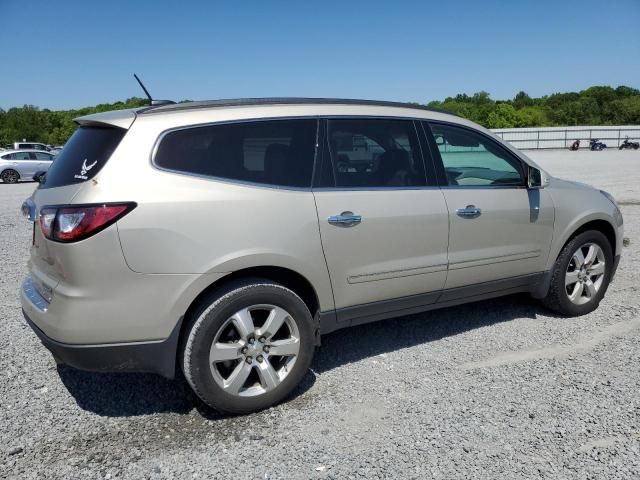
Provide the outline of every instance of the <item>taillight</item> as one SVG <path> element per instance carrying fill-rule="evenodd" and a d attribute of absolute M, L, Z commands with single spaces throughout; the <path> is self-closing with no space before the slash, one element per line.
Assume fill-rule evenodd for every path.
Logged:
<path fill-rule="evenodd" d="M 40 212 L 40 225 L 44 236 L 50 240 L 67 243 L 81 240 L 89 237 L 108 227 L 136 207 L 136 203 L 119 203 L 117 204 L 82 205 L 73 206 L 43 207 Z"/>
<path fill-rule="evenodd" d="M 42 231 L 45 237 L 50 238 L 51 236 L 53 225 L 55 218 L 57 210 L 54 208 L 48 208 L 46 207 L 41 210 L 39 220 Z"/>

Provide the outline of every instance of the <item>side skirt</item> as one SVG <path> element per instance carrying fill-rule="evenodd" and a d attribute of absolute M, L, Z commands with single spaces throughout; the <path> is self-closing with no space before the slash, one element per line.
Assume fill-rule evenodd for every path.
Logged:
<path fill-rule="evenodd" d="M 406 315 L 418 313 L 493 298 L 516 293 L 531 292 L 537 299 L 544 296 L 548 287 L 551 271 L 538 273 L 504 279 L 405 297 L 338 309 L 334 311 L 321 312 L 319 320 L 320 328 L 320 334 L 326 334 L 336 330 L 348 327 Z"/>

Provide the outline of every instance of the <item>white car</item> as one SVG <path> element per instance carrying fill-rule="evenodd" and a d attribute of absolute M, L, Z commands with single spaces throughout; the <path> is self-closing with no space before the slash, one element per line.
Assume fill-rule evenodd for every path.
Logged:
<path fill-rule="evenodd" d="M 19 181 L 32 181 L 34 176 L 38 172 L 47 172 L 55 156 L 48 152 L 37 150 L 9 150 L 0 152 L 0 178 L 3 183 L 16 183 Z"/>
<path fill-rule="evenodd" d="M 17 150 L 30 150 L 49 151 L 51 150 L 51 146 L 43 143 L 35 142 L 14 142 L 11 148 Z"/>

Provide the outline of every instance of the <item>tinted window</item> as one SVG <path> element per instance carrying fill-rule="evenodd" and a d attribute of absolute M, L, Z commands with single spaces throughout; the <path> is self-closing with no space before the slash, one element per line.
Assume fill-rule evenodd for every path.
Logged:
<path fill-rule="evenodd" d="M 15 160 L 30 160 L 30 156 L 29 152 L 17 152 L 13 154 L 12 157 Z"/>
<path fill-rule="evenodd" d="M 1 158 L 4 160 L 8 160 L 13 159 L 13 155 L 11 154 L 6 154 L 0 157 Z"/>
<path fill-rule="evenodd" d="M 57 157 L 46 174 L 45 183 L 40 185 L 40 188 L 51 188 L 79 183 L 94 177 L 105 164 L 126 133 L 126 130 L 118 128 L 96 127 L 79 127 L 67 142 L 64 149 Z"/>
<path fill-rule="evenodd" d="M 431 124 L 431 129 L 435 138 L 445 169 L 449 185 L 472 186 L 501 185 L 523 185 L 522 167 L 521 162 L 496 142 L 483 135 L 464 128 L 441 124 Z"/>
<path fill-rule="evenodd" d="M 43 160 L 50 161 L 52 158 L 53 157 L 49 154 L 41 152 L 34 152 L 35 158 L 38 160 Z"/>
<path fill-rule="evenodd" d="M 317 127 L 317 120 L 283 120 L 250 122 L 189 128 L 168 133 L 161 141 L 155 157 L 156 166 L 177 171 L 222 178 L 266 184 L 296 187 L 310 187 L 315 151 Z"/>
<path fill-rule="evenodd" d="M 336 187 L 399 187 L 422 186 L 426 185 L 425 173 L 414 125 L 412 121 L 371 119 L 346 120 L 330 120 L 328 124 L 328 137 Z"/>

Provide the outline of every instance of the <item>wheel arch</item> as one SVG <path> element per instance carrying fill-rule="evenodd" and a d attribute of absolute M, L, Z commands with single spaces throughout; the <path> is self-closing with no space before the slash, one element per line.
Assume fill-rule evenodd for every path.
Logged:
<path fill-rule="evenodd" d="M 179 347 L 176 353 L 176 364 L 179 364 L 183 341 L 190 328 L 192 313 L 211 292 L 222 289 L 233 282 L 245 279 L 254 279 L 259 278 L 273 281 L 282 285 L 296 293 L 308 307 L 312 317 L 317 324 L 320 309 L 320 302 L 316 290 L 308 279 L 301 274 L 289 268 L 269 265 L 241 268 L 218 279 L 206 287 L 191 301 L 182 318 L 178 343 Z M 317 334 L 317 343 L 319 339 Z"/>
<path fill-rule="evenodd" d="M 615 255 L 617 242 L 616 230 L 609 221 L 602 219 L 596 219 L 585 222 L 571 233 L 562 246 L 561 251 L 567 243 L 580 234 L 587 231 L 592 230 L 598 231 L 604 234 L 610 244 L 613 255 Z"/>

